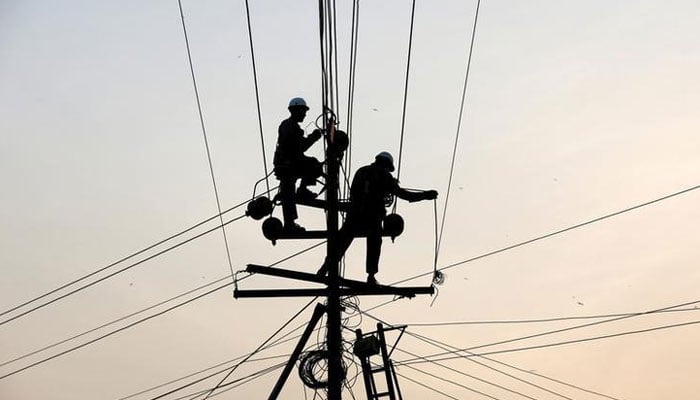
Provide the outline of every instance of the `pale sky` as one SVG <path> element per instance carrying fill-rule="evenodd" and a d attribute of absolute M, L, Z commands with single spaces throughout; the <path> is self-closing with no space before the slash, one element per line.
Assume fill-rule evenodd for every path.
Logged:
<path fill-rule="evenodd" d="M 481 4 L 466 101 L 438 266 L 443 267 L 700 185 L 700 4 L 696 1 L 486 1 Z M 0 313 L 131 254 L 218 213 L 194 96 L 177 1 L 1 1 L 0 6 L 0 176 L 2 184 L 0 246 Z M 448 268 L 437 298 L 401 299 L 369 313 L 393 324 L 492 321 L 486 324 L 408 327 L 408 331 L 463 349 L 601 320 L 597 319 L 502 324 L 493 322 L 642 312 L 699 301 L 697 258 L 700 191 L 693 191 L 506 252 Z M 0 380 L 0 398 L 15 400 L 119 399 L 249 353 L 307 303 L 309 298 L 234 299 L 229 287 L 75 351 Z M 9 361 L 159 303 L 231 274 L 222 234 L 216 231 L 25 316 L 2 323 L 20 311 L 0 316 L 0 375 L 5 375 L 120 328 L 188 299 L 192 294 L 17 361 Z M 245 202 L 264 173 L 244 1 L 182 1 L 222 209 Z M 476 1 L 417 1 L 401 177 L 404 187 L 438 189 L 438 217 L 442 217 Z M 598 340 L 491 355 L 492 359 L 620 400 L 696 399 L 698 390 L 698 324 Z M 398 155 L 411 2 L 361 1 L 353 129 L 353 168 L 370 162 L 380 150 Z M 317 1 L 250 1 L 266 154 L 271 160 L 279 122 L 286 117 L 289 97 L 304 96 L 311 106 L 304 128 L 320 113 L 321 94 Z M 475 360 L 557 393 L 545 392 L 463 358 L 440 362 L 492 385 L 427 362 L 398 367 L 404 398 L 449 398 L 413 383 L 409 378 L 459 399 L 605 399 L 480 358 Z M 385 284 L 432 272 L 435 244 L 433 203 L 399 203 L 398 211 L 406 221 L 406 232 L 393 243 L 385 239 L 378 280 Z M 678 312 L 658 313 L 475 350 L 482 353 L 543 345 L 700 321 L 692 303 Z M 246 217 L 226 227 L 234 271 L 250 263 L 269 265 L 319 241 L 282 241 L 273 247 L 262 235 L 259 222 Z M 337 8 L 342 128 L 346 125 L 351 9 L 348 0 Z M 224 399 L 266 398 L 280 370 L 219 396 Z M 402 361 L 445 351 L 405 334 L 392 359 Z M 358 239 L 348 251 L 346 277 L 364 279 L 364 242 Z M 279 265 L 313 273 L 323 261 L 325 246 Z M 238 284 L 243 288 L 311 287 L 301 283 L 253 275 Z M 279 399 L 313 398 L 294 372 Z M 244 364 L 230 376 L 231 381 L 284 361 L 278 358 Z M 302 208 L 300 222 L 308 228 L 322 229 L 325 215 L 318 210 Z M 131 263 L 216 226 L 214 222 L 136 258 Z M 376 321 L 354 315 L 347 321 L 350 328 L 374 329 Z M 259 353 L 258 358 L 289 354 L 293 341 Z M 364 297 L 359 308 L 367 310 L 392 299 Z M 188 380 L 133 397 L 149 400 Z M 214 386 L 221 375 L 167 399 Z M 361 378 L 351 387 L 356 399 L 365 398 Z M 309 308 L 285 332 L 301 325 L 312 315 Z M 428 275 L 401 285 L 430 285 Z M 240 207 L 226 215 L 226 220 L 242 215 Z M 309 152 L 321 157 L 320 143 Z M 461 387 L 425 374 L 447 378 Z"/>

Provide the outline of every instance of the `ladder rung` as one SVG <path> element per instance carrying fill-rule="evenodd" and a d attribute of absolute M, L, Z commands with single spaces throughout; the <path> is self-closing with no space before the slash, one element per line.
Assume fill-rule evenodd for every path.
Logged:
<path fill-rule="evenodd" d="M 373 396 L 376 398 L 389 396 L 392 394 L 389 392 L 380 392 L 382 393 L 377 393 Z"/>
<path fill-rule="evenodd" d="M 371 369 L 371 372 L 373 373 L 382 372 L 383 372 L 387 369 L 383 366 L 381 367 L 375 367 Z"/>

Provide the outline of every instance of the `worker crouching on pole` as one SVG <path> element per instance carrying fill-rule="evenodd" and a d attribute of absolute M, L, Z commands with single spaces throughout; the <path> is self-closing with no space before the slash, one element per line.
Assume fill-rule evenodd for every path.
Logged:
<path fill-rule="evenodd" d="M 382 236 L 382 222 L 386 214 L 386 207 L 391 205 L 394 195 L 410 202 L 436 199 L 438 194 L 436 190 L 418 191 L 409 191 L 400 187 L 397 179 L 392 176 L 394 169 L 393 157 L 387 152 L 380 152 L 372 164 L 359 168 L 352 181 L 350 192 L 350 202 L 345 221 L 338 233 L 338 244 L 336 254 L 327 257 L 317 275 L 325 275 L 330 267 L 337 265 L 356 235 L 364 233 L 367 237 L 366 270 L 368 276 L 366 281 L 370 284 L 377 284 L 375 275 L 378 271 L 378 264 L 381 252 Z"/>
<path fill-rule="evenodd" d="M 280 182 L 279 193 L 282 205 L 284 224 L 284 230 L 288 232 L 298 232 L 306 230 L 295 222 L 298 217 L 295 196 L 301 199 L 312 199 L 318 196 L 306 187 L 316 185 L 316 181 L 322 174 L 322 165 L 316 158 L 303 155 L 311 146 L 322 137 L 322 131 L 316 128 L 309 136 L 304 136 L 304 131 L 299 125 L 304 119 L 309 108 L 303 98 L 296 97 L 290 100 L 288 108 L 291 117 L 281 122 L 278 131 L 278 138 L 273 161 L 275 175 Z M 300 186 L 296 190 L 296 183 L 297 179 L 301 179 Z"/>

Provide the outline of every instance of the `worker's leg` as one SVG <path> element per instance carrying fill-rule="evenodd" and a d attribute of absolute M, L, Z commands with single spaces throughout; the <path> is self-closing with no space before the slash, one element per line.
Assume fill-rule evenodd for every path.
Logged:
<path fill-rule="evenodd" d="M 284 176 L 279 178 L 280 182 L 279 187 L 282 205 L 284 223 L 285 227 L 292 226 L 294 225 L 296 219 L 298 218 L 297 209 L 294 197 L 295 191 L 296 178 L 292 176 Z"/>
<path fill-rule="evenodd" d="M 335 249 L 332 249 L 332 253 L 330 257 L 327 256 L 323 264 L 316 274 L 320 275 L 324 275 L 328 273 L 328 269 L 332 266 L 336 266 L 337 264 L 342 258 L 354 239 L 356 227 L 354 221 L 349 217 L 338 232 L 338 235 Z"/>
<path fill-rule="evenodd" d="M 367 221 L 367 242 L 366 265 L 366 271 L 368 275 L 368 283 L 376 283 L 374 276 L 378 271 L 378 266 L 381 250 L 382 241 L 381 230 L 381 219 L 378 218 L 371 221 Z"/>

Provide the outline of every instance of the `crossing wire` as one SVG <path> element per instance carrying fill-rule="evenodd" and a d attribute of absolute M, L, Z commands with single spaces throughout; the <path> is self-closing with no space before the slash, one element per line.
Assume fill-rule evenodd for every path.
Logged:
<path fill-rule="evenodd" d="M 438 356 L 438 358 L 431 358 L 436 356 L 434 355 L 425 356 L 426 361 L 414 359 L 398 362 L 397 365 L 407 365 L 411 364 L 446 360 L 458 358 L 471 357 L 479 357 L 487 355 L 510 353 L 538 349 L 574 344 L 617 337 L 650 332 L 667 329 L 695 325 L 700 324 L 700 320 L 695 320 L 686 322 L 653 327 L 651 328 L 641 329 L 597 336 L 571 340 L 516 348 L 489 351 L 481 353 L 477 353 L 470 355 L 452 355 Z M 461 351 L 466 351 L 469 349 L 461 349 Z M 454 354 L 454 352 L 450 352 L 445 354 Z"/>
<path fill-rule="evenodd" d="M 532 386 L 565 399 L 574 400 L 559 393 L 519 378 L 493 367 L 484 364 L 472 358 L 467 358 L 467 360 L 519 381 L 527 385 Z M 437 341 L 414 333 L 407 330 L 405 330 L 406 334 L 408 335 L 445 350 L 445 348 L 440 346 L 441 345 L 447 347 L 453 347 L 441 343 Z M 488 384 L 494 385 L 507 391 L 511 391 L 511 390 L 481 379 L 453 369 L 442 364 L 436 363 L 439 366 L 469 377 L 475 379 L 482 381 Z M 361 313 L 379 322 L 389 326 L 394 326 L 381 319 L 380 319 L 366 311 Z M 396 349 L 414 356 L 416 355 L 405 350 L 400 349 Z M 529 398 L 529 396 L 516 392 L 515 393 Z M 424 357 L 418 356 L 417 359 L 424 359 Z M 440 345 L 433 343 L 434 342 L 440 343 Z"/>
<path fill-rule="evenodd" d="M 108 337 L 173 310 L 191 302 L 213 293 L 235 282 L 231 282 L 196 297 L 175 305 L 161 312 L 145 317 L 126 326 L 115 330 L 88 342 L 76 346 L 60 353 L 50 356 L 24 368 L 15 371 L 5 376 L 0 377 L 0 379 L 14 374 L 69 353 Z M 131 316 L 139 314 L 175 299 L 223 280 L 227 277 L 223 277 L 215 281 L 162 302 L 127 316 L 120 318 L 102 326 L 75 336 L 53 345 L 46 347 L 48 348 L 56 346 L 78 337 L 83 336 L 96 330 L 123 320 Z M 321 242 L 316 244 L 277 261 L 269 266 L 273 266 L 288 260 L 304 253 L 324 244 L 326 242 Z M 5 365 L 15 361 L 15 359 L 2 364 Z M 35 354 L 43 349 L 30 353 Z M 238 280 L 239 281 L 248 278 L 245 277 Z M 25 358 L 26 355 L 20 358 Z"/>
<path fill-rule="evenodd" d="M 230 269 L 232 281 L 234 274 L 230 251 L 223 219 L 221 215 L 222 209 L 215 176 L 209 144 L 206 131 L 200 97 L 195 75 L 191 53 L 190 45 L 187 32 L 184 14 L 181 0 L 178 0 L 178 4 L 183 31 L 186 47 L 189 66 L 194 90 L 199 119 L 204 141 L 208 163 L 214 191 L 217 207 L 220 218 L 221 228 L 224 240 L 227 258 Z"/>
<path fill-rule="evenodd" d="M 450 383 L 456 386 L 460 387 L 469 391 L 476 394 L 495 400 L 501 400 L 497 397 L 493 396 L 486 393 L 469 387 L 448 379 L 416 368 L 410 365 L 405 365 L 404 363 L 403 367 L 404 366 L 408 368 L 422 373 L 444 382 Z M 525 396 L 531 399 L 531 397 Z"/>
<path fill-rule="evenodd" d="M 414 27 L 416 1 L 414 0 L 412 2 L 409 37 L 408 46 L 406 68 L 404 89 L 403 98 L 402 120 L 401 124 L 400 137 L 399 151 L 397 167 L 397 180 L 400 180 L 400 176 L 402 161 L 406 114 L 406 110 L 408 94 L 409 80 L 409 74 L 410 70 Z M 395 212 L 397 203 L 395 201 L 393 209 Z"/>
<path fill-rule="evenodd" d="M 245 0 L 245 6 L 247 22 L 249 42 L 251 56 L 252 68 L 255 92 L 257 113 L 260 137 L 261 142 L 262 156 L 265 175 L 266 188 L 268 193 L 270 192 L 269 177 L 266 155 L 261 112 L 259 90 L 255 57 L 253 41 L 253 37 L 249 5 L 249 1 Z"/>
<path fill-rule="evenodd" d="M 453 177 L 456 157 L 461 128 L 469 79 L 472 58 L 475 39 L 480 6 L 481 0 L 477 0 L 469 48 L 461 100 L 460 110 L 457 122 L 457 126 L 451 159 L 450 169 L 447 189 L 441 223 L 439 236 L 436 247 L 435 260 L 435 265 L 437 263 L 445 225 L 447 210 Z"/>
<path fill-rule="evenodd" d="M 146 252 L 155 248 L 167 242 L 193 230 L 217 218 L 222 215 L 234 210 L 246 204 L 247 201 L 238 204 L 218 214 L 208 218 L 179 232 L 146 247 L 96 270 L 81 277 L 60 286 L 47 292 L 15 306 L 0 313 L 0 316 L 3 316 L 47 297 L 75 284 L 87 279 Z M 0 322 L 1 325 L 6 322 Z"/>
<path fill-rule="evenodd" d="M 251 354 L 242 361 L 232 368 L 230 370 L 221 380 L 215 387 L 210 390 L 204 398 L 205 400 L 219 388 L 237 368 L 248 360 L 252 355 L 256 354 L 260 351 L 278 334 L 283 330 L 295 319 L 305 310 L 313 303 L 316 301 L 317 297 L 314 297 L 303 307 L 278 329 L 255 350 Z M 164 396 L 159 396 L 151 400 L 156 400 Z"/>
<path fill-rule="evenodd" d="M 692 187 L 639 204 L 589 220 L 540 236 L 479 255 L 471 258 L 453 263 L 438 269 L 438 271 L 442 271 L 482 259 L 511 250 L 562 234 L 591 224 L 595 223 L 645 207 L 668 199 L 700 189 L 700 184 Z M 428 275 L 432 274 L 433 272 L 419 274 L 393 283 L 391 284 L 394 285 L 402 283 Z"/>
<path fill-rule="evenodd" d="M 136 321 L 125 326 L 84 343 L 68 349 L 33 363 L 0 376 L 0 380 L 1 380 L 36 366 L 84 347 L 98 341 L 115 334 L 130 328 L 136 325 L 161 315 L 213 293 L 218 291 L 233 284 L 235 282 L 228 282 L 184 302 L 168 308 L 155 314 L 149 316 Z"/>
<path fill-rule="evenodd" d="M 77 293 L 105 280 L 132 268 L 155 258 L 172 250 L 208 234 L 221 228 L 222 227 L 246 217 L 243 215 L 225 222 L 221 225 L 210 229 L 197 235 L 158 252 L 139 261 L 126 266 L 116 271 L 90 282 L 50 300 L 21 313 L 17 314 L 12 317 L 0 322 L 0 326 L 9 322 L 45 307 L 69 296 Z"/>
<path fill-rule="evenodd" d="M 463 349 L 460 351 L 472 351 L 478 349 L 515 342 L 569 331 L 614 322 L 645 315 L 656 314 L 667 310 L 684 307 L 700 303 L 700 300 L 694 300 L 684 303 L 670 306 L 644 312 L 637 313 L 630 315 L 622 316 L 589 323 L 571 326 L 570 327 L 553 330 L 511 339 L 503 340 L 482 345 L 478 345 Z M 448 352 L 432 354 L 428 357 L 438 357 L 449 354 L 454 354 L 453 350 Z M 491 354 L 495 354 L 508 351 L 499 351 L 501 352 L 481 353 L 485 355 Z M 688 324 L 681 324 L 673 326 L 682 326 Z M 515 352 L 520 350 L 511 350 Z M 538 348 L 537 346 L 532 348 Z M 647 331 L 639 331 L 643 332 Z"/>

